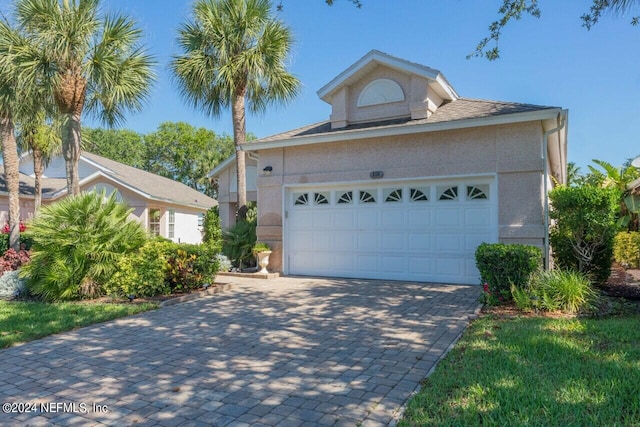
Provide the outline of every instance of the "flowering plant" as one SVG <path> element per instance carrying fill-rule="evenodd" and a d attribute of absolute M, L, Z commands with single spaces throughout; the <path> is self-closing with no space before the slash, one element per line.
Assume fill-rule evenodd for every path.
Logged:
<path fill-rule="evenodd" d="M 10 227 L 8 223 L 5 223 L 4 227 L 2 229 L 2 233 L 5 234 L 9 234 L 10 232 Z M 19 223 L 19 229 L 20 233 L 26 231 L 26 226 L 21 220 Z"/>
<path fill-rule="evenodd" d="M 511 296 L 510 292 L 504 291 L 492 291 L 488 283 L 486 281 L 483 285 L 483 293 L 481 297 L 481 301 L 485 304 L 490 305 L 498 305 L 503 304 L 509 301 Z"/>

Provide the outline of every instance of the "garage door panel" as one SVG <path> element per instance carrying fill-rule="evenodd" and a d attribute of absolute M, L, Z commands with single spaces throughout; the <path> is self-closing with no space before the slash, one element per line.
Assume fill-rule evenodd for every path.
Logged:
<path fill-rule="evenodd" d="M 332 249 L 332 234 L 322 231 L 313 232 L 313 249 L 317 251 L 327 251 Z"/>
<path fill-rule="evenodd" d="M 351 209 L 338 209 L 333 210 L 332 214 L 334 219 L 333 224 L 333 229 L 352 229 L 356 226 L 355 217 L 355 212 Z"/>
<path fill-rule="evenodd" d="M 290 246 L 291 251 L 295 253 L 302 251 L 313 251 L 313 232 L 309 231 L 295 231 L 296 235 L 296 239 L 292 240 Z"/>
<path fill-rule="evenodd" d="M 378 255 L 362 254 L 357 256 L 357 264 L 358 270 L 367 273 L 377 273 L 379 269 Z"/>
<path fill-rule="evenodd" d="M 430 257 L 424 256 L 421 257 L 415 256 L 408 257 L 409 263 L 409 268 L 408 270 L 411 275 L 433 275 L 435 272 L 435 257 L 433 256 Z"/>
<path fill-rule="evenodd" d="M 427 233 L 411 233 L 408 237 L 409 244 L 408 246 L 410 251 L 419 251 L 430 250 L 433 248 L 432 241 L 432 235 Z"/>
<path fill-rule="evenodd" d="M 378 248 L 378 233 L 374 231 L 369 232 L 359 232 L 357 236 L 358 244 L 358 251 L 376 251 Z"/>
<path fill-rule="evenodd" d="M 316 228 L 329 229 L 333 228 L 333 217 L 330 210 L 325 210 L 319 209 L 313 213 L 312 218 L 312 224 L 311 222 L 312 227 Z"/>
<path fill-rule="evenodd" d="M 408 270 L 408 260 L 406 256 L 382 256 L 382 270 L 383 272 L 395 275 L 400 275 L 405 274 Z"/>
<path fill-rule="evenodd" d="M 491 223 L 491 210 L 489 206 L 481 208 L 466 208 L 464 211 L 464 224 L 467 226 L 488 227 Z"/>
<path fill-rule="evenodd" d="M 398 210 L 391 210 L 387 211 L 382 211 L 382 226 L 385 228 L 402 228 L 406 226 L 406 221 L 405 212 Z"/>
<path fill-rule="evenodd" d="M 437 208 L 435 212 L 435 225 L 440 227 L 444 226 L 445 227 L 449 226 L 458 227 L 462 224 L 461 217 L 461 213 L 460 208 Z"/>
<path fill-rule="evenodd" d="M 485 242 L 490 242 L 492 241 L 490 233 L 469 233 L 464 236 L 465 242 L 464 250 L 468 252 L 469 251 L 474 251 L 481 244 Z"/>
<path fill-rule="evenodd" d="M 385 251 L 403 251 L 406 247 L 405 242 L 407 235 L 404 233 L 395 232 L 393 233 L 388 232 L 381 235 L 382 243 L 382 249 Z"/>
<path fill-rule="evenodd" d="M 344 253 L 338 252 L 334 254 L 334 268 L 336 272 L 341 274 L 348 273 L 352 273 L 356 268 L 356 256 L 352 253 Z"/>
<path fill-rule="evenodd" d="M 444 234 L 439 234 L 435 237 L 436 241 L 436 250 L 440 252 L 454 252 L 458 253 L 464 250 L 464 237 L 459 234 L 447 233 L 442 233 Z"/>
<path fill-rule="evenodd" d="M 346 230 L 334 234 L 334 250 L 339 251 L 352 252 L 357 250 L 357 233 L 352 231 L 346 231 Z"/>
<path fill-rule="evenodd" d="M 436 260 L 436 274 L 439 276 L 460 277 L 464 277 L 465 267 L 465 260 L 460 258 L 459 256 L 452 256 L 448 257 L 442 256 L 438 256 Z"/>
<path fill-rule="evenodd" d="M 424 204 L 422 209 L 409 208 L 407 213 L 408 219 L 408 224 L 411 228 L 415 229 L 428 228 L 431 224 L 431 210 L 428 205 L 426 207 Z"/>
<path fill-rule="evenodd" d="M 378 211 L 375 206 L 371 206 L 369 205 L 362 205 L 361 209 L 365 209 L 357 211 L 357 227 L 360 229 L 377 229 L 379 224 L 378 223 Z"/>
<path fill-rule="evenodd" d="M 291 229 L 295 230 L 299 230 L 306 229 L 312 221 L 312 212 L 304 210 L 297 210 L 294 215 L 290 218 L 290 225 Z"/>

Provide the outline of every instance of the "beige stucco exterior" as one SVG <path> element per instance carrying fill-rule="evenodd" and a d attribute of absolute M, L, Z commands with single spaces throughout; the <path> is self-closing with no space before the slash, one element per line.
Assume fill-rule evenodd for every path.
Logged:
<path fill-rule="evenodd" d="M 216 179 L 218 184 L 218 194 L 217 198 L 222 229 L 227 229 L 236 223 L 237 200 L 237 188 L 236 165 L 235 160 L 227 163 L 225 167 L 212 176 L 212 179 Z M 257 197 L 256 178 L 257 160 L 245 155 L 246 166 L 247 202 L 257 202 Z"/>
<path fill-rule="evenodd" d="M 514 124 L 463 129 L 422 134 L 269 149 L 259 151 L 258 171 L 268 165 L 274 167 L 271 176 L 258 176 L 258 239 L 271 245 L 274 250 L 270 267 L 277 271 L 282 269 L 283 186 L 298 184 L 326 184 L 356 181 L 371 181 L 370 171 L 384 171 L 384 180 L 430 178 L 496 174 L 498 187 L 499 241 L 507 243 L 525 243 L 542 247 L 545 236 L 542 185 L 542 165 L 543 129 L 541 120 Z"/>

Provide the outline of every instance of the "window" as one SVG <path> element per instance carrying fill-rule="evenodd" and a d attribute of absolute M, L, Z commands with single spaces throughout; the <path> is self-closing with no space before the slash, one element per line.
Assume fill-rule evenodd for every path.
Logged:
<path fill-rule="evenodd" d="M 205 214 L 203 213 L 199 213 L 198 216 L 198 227 L 202 228 L 204 226 L 204 222 Z"/>
<path fill-rule="evenodd" d="M 359 199 L 361 203 L 375 203 L 376 201 L 373 195 L 370 193 L 366 191 L 360 191 L 359 194 L 360 195 Z"/>
<path fill-rule="evenodd" d="M 449 187 L 443 187 L 439 193 L 440 193 L 439 198 L 439 200 L 444 201 L 448 201 L 457 200 L 458 198 L 458 187 L 456 186 L 453 186 Z"/>
<path fill-rule="evenodd" d="M 330 204 L 329 203 L 329 193 L 314 193 L 314 201 L 316 205 Z"/>
<path fill-rule="evenodd" d="M 488 199 L 489 187 L 488 185 L 479 185 L 477 186 L 467 186 L 467 200 L 475 200 Z"/>
<path fill-rule="evenodd" d="M 338 204 L 351 204 L 353 200 L 353 195 L 352 191 L 347 191 L 340 196 L 337 201 Z"/>
<path fill-rule="evenodd" d="M 308 195 L 307 193 L 304 193 L 300 194 L 294 194 L 294 205 L 303 205 L 303 206 L 308 204 Z"/>
<path fill-rule="evenodd" d="M 175 210 L 173 209 L 169 209 L 168 214 L 168 238 L 174 238 L 175 236 Z"/>
<path fill-rule="evenodd" d="M 384 191 L 384 201 L 387 202 L 401 202 L 402 200 L 402 189 L 388 189 Z"/>
<path fill-rule="evenodd" d="M 156 236 L 160 236 L 160 227 L 161 213 L 160 209 L 156 209 L 152 208 L 153 209 L 149 209 L 149 216 L 148 220 L 149 224 L 149 231 L 151 235 Z"/>
<path fill-rule="evenodd" d="M 428 201 L 428 196 L 426 195 L 430 192 L 428 188 L 423 188 L 419 189 L 415 188 L 411 188 L 410 191 L 410 197 L 411 201 L 415 202 L 420 201 Z"/>

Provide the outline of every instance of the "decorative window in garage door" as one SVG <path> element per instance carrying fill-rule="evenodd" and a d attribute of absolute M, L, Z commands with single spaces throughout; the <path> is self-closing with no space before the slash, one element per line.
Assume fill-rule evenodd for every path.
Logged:
<path fill-rule="evenodd" d="M 306 193 L 294 193 L 294 202 L 293 204 L 297 206 L 304 206 L 308 205 L 308 194 Z"/>
<path fill-rule="evenodd" d="M 458 187 L 456 186 L 450 186 L 448 187 L 439 187 L 439 195 L 438 199 L 441 201 L 449 201 L 458 200 Z"/>
<path fill-rule="evenodd" d="M 387 202 L 393 203 L 394 202 L 401 202 L 402 200 L 402 189 L 396 189 L 390 188 L 392 189 L 385 189 L 383 194 L 384 196 L 384 201 Z"/>
<path fill-rule="evenodd" d="M 338 204 L 351 204 L 353 200 L 353 195 L 352 191 L 346 191 L 340 195 L 337 201 Z"/>
<path fill-rule="evenodd" d="M 425 188 L 411 188 L 410 191 L 410 200 L 414 202 L 428 201 L 428 196 L 426 195 L 430 192 L 428 187 L 423 187 Z"/>
<path fill-rule="evenodd" d="M 327 193 L 314 193 L 314 203 L 317 205 L 322 205 L 329 204 L 329 199 L 330 195 L 327 191 Z"/>
<path fill-rule="evenodd" d="M 467 186 L 467 200 L 484 200 L 488 199 L 489 189 L 489 185 L 477 185 L 475 186 Z"/>
<path fill-rule="evenodd" d="M 360 191 L 359 194 L 359 199 L 361 203 L 375 203 L 376 201 L 375 197 L 369 192 L 367 191 Z"/>

